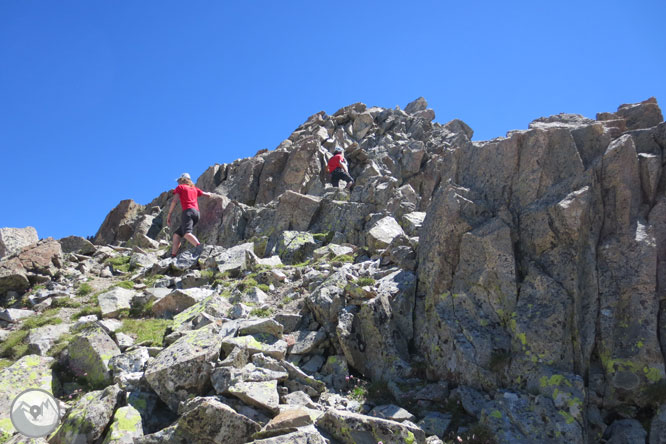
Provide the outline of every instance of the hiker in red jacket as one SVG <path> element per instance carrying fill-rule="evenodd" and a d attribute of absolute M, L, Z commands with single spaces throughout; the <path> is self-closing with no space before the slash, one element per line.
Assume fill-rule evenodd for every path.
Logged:
<path fill-rule="evenodd" d="M 347 182 L 346 188 L 351 189 L 354 183 L 353 178 L 349 175 L 348 170 L 347 163 L 344 157 L 344 152 L 342 148 L 336 147 L 334 151 L 334 155 L 328 160 L 327 169 L 331 176 L 331 182 L 334 187 L 338 188 L 339 182 L 341 179 Z"/>
<path fill-rule="evenodd" d="M 175 232 L 173 236 L 173 244 L 171 257 L 175 257 L 181 245 L 181 238 L 184 238 L 198 249 L 194 251 L 200 253 L 201 248 L 199 240 L 192 233 L 194 225 L 199 221 L 200 215 L 197 198 L 202 195 L 210 198 L 211 194 L 203 191 L 195 186 L 188 173 L 183 173 L 177 180 L 179 185 L 171 192 L 174 194 L 167 217 L 167 224 L 171 226 L 171 215 L 175 207 L 177 200 L 175 195 L 179 196 L 182 209 L 181 225 Z"/>

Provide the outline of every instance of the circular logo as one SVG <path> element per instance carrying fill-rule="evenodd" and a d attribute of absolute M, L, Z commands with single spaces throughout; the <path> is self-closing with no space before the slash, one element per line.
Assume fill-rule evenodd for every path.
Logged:
<path fill-rule="evenodd" d="M 40 389 L 29 389 L 20 393 L 12 402 L 10 413 L 10 418 L 13 425 L 17 431 L 25 436 L 33 438 L 42 437 L 51 433 L 58 426 L 60 415 L 59 405 L 55 398 L 47 391 Z"/>

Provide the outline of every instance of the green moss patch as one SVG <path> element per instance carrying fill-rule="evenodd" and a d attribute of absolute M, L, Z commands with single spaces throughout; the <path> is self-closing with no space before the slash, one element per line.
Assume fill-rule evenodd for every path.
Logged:
<path fill-rule="evenodd" d="M 111 265 L 115 271 L 125 273 L 129 272 L 130 268 L 130 256 L 117 256 L 117 257 L 106 259 L 106 263 Z"/>
<path fill-rule="evenodd" d="M 26 354 L 28 346 L 23 342 L 28 335 L 28 331 L 24 330 L 17 330 L 12 332 L 2 344 L 0 344 L 0 357 L 16 360 Z"/>
<path fill-rule="evenodd" d="M 171 326 L 172 322 L 171 320 L 159 319 L 124 319 L 121 328 L 117 331 L 133 336 L 138 343 L 146 341 L 152 346 L 163 346 L 163 340 L 167 329 Z"/>

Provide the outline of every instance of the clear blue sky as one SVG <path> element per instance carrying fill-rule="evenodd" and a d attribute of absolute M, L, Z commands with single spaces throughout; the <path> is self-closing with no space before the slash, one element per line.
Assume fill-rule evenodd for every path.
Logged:
<path fill-rule="evenodd" d="M 666 4 L 663 0 L 635 1 L 411 1 L 235 1 L 98 0 L 63 1 L 1 0 L 0 5 L 0 149 L 5 186 L 0 207 L 0 227 L 35 226 L 41 238 L 94 235 L 108 212 L 124 199 L 131 198 L 144 205 L 175 184 L 174 179 L 186 170 L 196 179 L 208 166 L 250 156 L 264 148 L 273 149 L 310 115 L 322 110 L 330 113 L 357 101 L 371 106 L 402 107 L 420 95 L 426 98 L 441 124 L 458 117 L 474 128 L 476 141 L 501 136 L 511 129 L 523 129 L 535 118 L 567 111 L 594 118 L 596 112 L 615 111 L 618 105 L 655 97 L 666 111 Z"/>

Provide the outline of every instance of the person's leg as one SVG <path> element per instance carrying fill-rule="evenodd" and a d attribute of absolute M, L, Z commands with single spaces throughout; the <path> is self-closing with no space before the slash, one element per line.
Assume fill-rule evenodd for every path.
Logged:
<path fill-rule="evenodd" d="M 177 254 L 181 244 L 181 237 L 178 233 L 174 233 L 173 238 L 172 254 L 171 252 L 172 257 L 175 257 Z"/>
<path fill-rule="evenodd" d="M 186 240 L 194 246 L 198 246 L 200 243 L 198 239 L 190 232 L 191 233 L 186 233 L 184 237 Z"/>
<path fill-rule="evenodd" d="M 354 182 L 353 178 L 347 173 L 345 172 L 341 173 L 343 174 L 342 180 L 344 180 L 348 183 L 346 183 L 346 187 L 347 189 L 351 189 L 353 186 Z"/>
<path fill-rule="evenodd" d="M 333 171 L 331 177 L 331 183 L 333 187 L 338 188 L 339 186 L 339 182 L 341 178 L 340 171 L 341 170 L 337 169 Z"/>
<path fill-rule="evenodd" d="M 195 247 L 201 243 L 199 241 L 193 233 L 193 228 L 195 224 L 199 221 L 199 212 L 194 209 L 187 209 L 184 215 L 184 219 L 186 219 L 187 223 L 183 225 L 184 234 L 184 238 Z"/>

